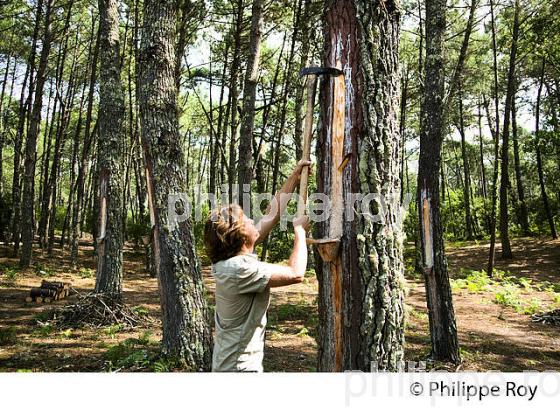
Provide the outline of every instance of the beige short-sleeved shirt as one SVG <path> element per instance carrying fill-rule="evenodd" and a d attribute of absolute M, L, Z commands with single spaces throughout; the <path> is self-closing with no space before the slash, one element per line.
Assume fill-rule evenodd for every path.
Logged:
<path fill-rule="evenodd" d="M 269 305 L 270 293 L 267 286 L 272 273 L 268 264 L 260 262 L 255 254 L 243 254 L 212 264 L 212 273 L 216 281 L 215 298 L 216 302 L 215 317 L 215 325 L 216 333 L 214 343 L 212 372 L 231 372 L 242 371 L 259 372 L 263 371 L 262 363 L 266 322 L 266 313 Z"/>

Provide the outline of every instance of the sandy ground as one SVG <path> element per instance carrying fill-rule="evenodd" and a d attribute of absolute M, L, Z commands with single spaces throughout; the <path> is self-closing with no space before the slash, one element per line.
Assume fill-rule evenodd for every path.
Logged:
<path fill-rule="evenodd" d="M 107 349 L 129 338 L 137 338 L 144 334 L 156 345 L 161 338 L 157 281 L 146 273 L 143 267 L 143 256 L 128 246 L 125 253 L 124 297 L 127 304 L 143 309 L 151 320 L 149 324 L 132 330 L 96 329 L 87 328 L 68 331 L 52 328 L 42 321 L 41 313 L 70 302 L 76 298 L 75 294 L 67 299 L 46 304 L 25 303 L 24 299 L 31 287 L 40 285 L 41 279 L 70 281 L 77 292 L 86 293 L 94 286 L 94 265 L 91 248 L 85 247 L 80 257 L 81 271 L 73 271 L 68 264 L 68 251 L 56 249 L 53 257 L 49 258 L 36 249 L 35 262 L 36 267 L 10 275 L 6 268 L 18 263 L 9 257 L 8 248 L 0 246 L 0 329 L 2 334 L 11 333 L 12 337 L 0 339 L 0 371 L 102 371 L 107 369 Z M 560 370 L 560 328 L 531 322 L 530 316 L 497 304 L 493 292 L 471 293 L 464 289 L 454 290 L 454 302 L 464 370 L 484 371 L 489 370 L 512 371 L 533 370 Z M 316 362 L 317 282 L 313 275 L 308 275 L 302 284 L 282 289 L 273 289 L 264 359 L 265 371 L 314 371 Z M 516 276 L 531 278 L 534 284 L 543 281 L 560 283 L 560 241 L 529 239 L 517 239 L 513 244 L 515 259 L 506 263 L 497 258 L 497 268 L 509 271 Z M 423 283 L 421 279 L 409 277 L 407 281 L 407 297 L 406 360 L 423 360 L 429 352 L 429 336 Z M 450 275 L 455 277 L 461 268 L 481 270 L 486 264 L 487 244 L 463 243 L 448 247 Z M 539 299 L 544 307 L 554 304 L 550 294 L 532 289 L 522 292 L 523 299 Z M 212 295 L 213 283 L 206 266 L 204 273 L 208 294 Z"/>

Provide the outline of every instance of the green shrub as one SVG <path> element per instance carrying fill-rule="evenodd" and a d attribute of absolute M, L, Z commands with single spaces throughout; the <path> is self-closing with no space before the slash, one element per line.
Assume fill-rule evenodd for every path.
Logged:
<path fill-rule="evenodd" d="M 94 269 L 83 267 L 81 267 L 77 273 L 79 277 L 84 279 L 88 278 L 92 278 L 95 277 L 96 273 Z"/>
<path fill-rule="evenodd" d="M 129 338 L 120 343 L 112 346 L 106 351 L 105 356 L 107 361 L 106 368 L 109 372 L 120 368 L 125 368 L 138 367 L 142 368 L 148 367 L 156 356 L 152 349 L 149 348 L 152 343 L 150 339 L 151 335 L 150 332 L 146 332 L 138 338 Z"/>
<path fill-rule="evenodd" d="M 496 303 L 504 306 L 511 307 L 518 311 L 522 309 L 522 304 L 520 298 L 520 291 L 518 287 L 513 284 L 508 283 L 503 285 L 502 289 L 496 292 L 495 299 Z"/>
<path fill-rule="evenodd" d="M 456 279 L 452 279 L 451 282 L 452 290 L 461 289 L 465 289 L 472 293 L 479 293 L 490 290 L 490 286 L 494 283 L 488 276 L 485 271 L 477 271 L 461 270 L 458 276 L 462 276 L 465 278 Z"/>
<path fill-rule="evenodd" d="M 542 311 L 542 307 L 541 303 L 538 299 L 534 298 L 532 298 L 528 305 L 524 306 L 523 313 L 532 315 L 540 311 Z"/>
<path fill-rule="evenodd" d="M 12 265 L 1 265 L 0 268 L 0 275 L 3 275 L 7 281 L 11 281 L 15 280 L 18 275 L 20 271 L 18 266 Z"/>

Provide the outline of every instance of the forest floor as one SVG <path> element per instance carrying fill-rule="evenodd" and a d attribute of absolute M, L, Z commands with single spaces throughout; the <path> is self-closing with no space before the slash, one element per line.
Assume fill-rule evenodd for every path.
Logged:
<path fill-rule="evenodd" d="M 0 245 L 0 371 L 167 371 L 165 362 L 155 360 L 161 335 L 157 281 L 145 272 L 143 254 L 128 246 L 125 250 L 124 277 L 124 298 L 126 303 L 148 319 L 148 323 L 133 329 L 111 326 L 100 328 L 60 329 L 47 321 L 47 312 L 77 300 L 76 292 L 67 299 L 46 304 L 24 303 L 30 287 L 39 286 L 42 279 L 69 281 L 77 292 L 85 294 L 94 287 L 95 266 L 92 257 L 93 249 L 84 245 L 79 270 L 72 270 L 68 263 L 68 251 L 56 248 L 51 259 L 36 249 L 34 267 L 23 271 L 17 268 L 17 260 L 7 257 L 10 249 Z M 506 262 L 500 259 L 498 246 L 496 268 L 505 272 L 492 279 L 476 271 L 483 269 L 486 263 L 488 244 L 471 242 L 449 244 L 447 249 L 459 340 L 463 361 L 461 370 L 486 371 L 560 370 L 560 327 L 531 322 L 531 314 L 560 307 L 560 241 L 520 238 L 512 242 L 515 259 Z M 302 284 L 273 290 L 266 341 L 264 365 L 266 371 L 314 371 L 316 362 L 317 282 L 314 274 L 308 274 Z M 406 361 L 423 361 L 429 352 L 428 318 L 422 277 L 407 269 L 406 324 Z M 213 282 L 207 266 L 203 271 L 210 300 L 212 304 Z M 412 263 L 413 248 L 407 249 L 407 267 Z"/>

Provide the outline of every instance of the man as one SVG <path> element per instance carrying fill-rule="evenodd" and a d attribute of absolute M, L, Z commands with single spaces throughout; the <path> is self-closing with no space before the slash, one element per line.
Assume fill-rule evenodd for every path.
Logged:
<path fill-rule="evenodd" d="M 305 273 L 307 262 L 306 232 L 309 227 L 309 218 L 305 216 L 295 219 L 293 223 L 295 236 L 293 249 L 287 266 L 260 262 L 254 252 L 255 245 L 265 239 L 279 220 L 289 201 L 289 196 L 295 189 L 303 168 L 310 165 L 310 161 L 300 161 L 272 202 L 267 213 L 257 225 L 244 213 L 240 206 L 232 204 L 213 211 L 206 222 L 204 236 L 206 251 L 212 262 L 212 273 L 216 281 L 215 334 L 212 370 L 216 372 L 263 372 L 262 364 L 267 311 L 270 299 L 270 288 L 290 285 L 302 282 Z"/>

